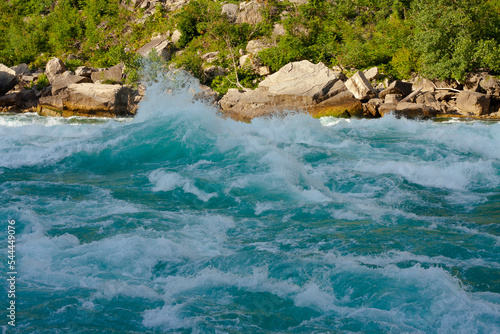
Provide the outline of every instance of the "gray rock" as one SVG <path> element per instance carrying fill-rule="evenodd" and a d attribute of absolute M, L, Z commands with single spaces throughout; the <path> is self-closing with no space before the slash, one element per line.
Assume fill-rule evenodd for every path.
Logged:
<path fill-rule="evenodd" d="M 388 88 L 379 93 L 379 97 L 383 99 L 388 94 L 401 94 L 404 98 L 412 92 L 413 86 L 411 83 L 405 82 L 398 80 L 396 80 L 391 83 L 388 87 Z"/>
<path fill-rule="evenodd" d="M 12 92 L 5 95 L 1 96 L 0 97 L 0 107 L 7 107 L 12 106 L 21 107 L 22 101 L 22 93 L 20 92 Z"/>
<path fill-rule="evenodd" d="M 272 35 L 275 36 L 284 36 L 286 33 L 286 31 L 283 24 L 277 23 L 275 23 L 273 29 Z"/>
<path fill-rule="evenodd" d="M 306 97 L 310 99 L 310 103 L 314 102 L 318 102 L 323 99 L 329 90 L 339 79 L 331 70 L 322 63 L 314 64 L 306 60 L 290 63 L 283 67 L 277 72 L 269 76 L 259 84 L 259 88 L 264 88 L 268 90 L 269 94 L 276 95 L 293 95 Z"/>
<path fill-rule="evenodd" d="M 377 98 L 373 98 L 375 99 L 371 99 L 363 105 L 363 107 L 365 115 L 373 117 L 380 117 L 379 109 L 380 107 L 384 102 L 384 100 Z"/>
<path fill-rule="evenodd" d="M 72 84 L 67 87 L 67 96 L 63 97 L 62 101 L 65 109 L 72 111 L 80 111 L 89 113 L 102 112 L 111 112 L 117 115 L 123 115 L 128 113 L 129 98 L 131 94 L 131 90 L 127 87 L 120 85 L 115 85 L 88 83 L 82 83 L 78 84 Z"/>
<path fill-rule="evenodd" d="M 458 94 L 456 105 L 459 110 L 459 114 L 470 116 L 477 116 L 484 115 L 489 113 L 490 98 L 484 94 L 479 93 L 470 91 L 463 91 Z"/>
<path fill-rule="evenodd" d="M 207 78 L 212 79 L 217 76 L 222 76 L 226 74 L 226 69 L 220 66 L 211 66 L 204 69 L 204 74 Z"/>
<path fill-rule="evenodd" d="M 182 33 L 178 30 L 174 30 L 173 34 L 172 32 L 171 40 L 174 44 L 178 43 L 181 37 Z"/>
<path fill-rule="evenodd" d="M 91 81 L 88 77 L 80 76 L 75 75 L 68 71 L 55 77 L 53 81 L 52 82 L 52 95 L 56 95 L 62 90 L 66 89 L 70 84 L 79 83 L 91 82 Z"/>
<path fill-rule="evenodd" d="M 246 23 L 254 25 L 262 22 L 263 18 L 262 14 L 263 8 L 261 4 L 254 0 L 240 3 L 239 13 L 237 14 L 236 23 Z"/>
<path fill-rule="evenodd" d="M 31 74 L 31 72 L 27 64 L 23 63 L 16 66 L 10 68 L 15 71 L 17 77 L 18 76 L 27 75 Z"/>
<path fill-rule="evenodd" d="M 237 18 L 238 14 L 238 6 L 234 4 L 225 4 L 222 6 L 222 10 L 221 14 L 223 15 L 225 14 L 230 22 L 235 22 Z"/>
<path fill-rule="evenodd" d="M 58 58 L 53 58 L 47 62 L 46 66 L 45 73 L 51 84 L 57 75 L 64 73 L 67 70 L 63 62 Z"/>
<path fill-rule="evenodd" d="M 392 104 L 396 104 L 402 100 L 402 95 L 400 94 L 387 94 L 385 97 L 384 103 Z"/>
<path fill-rule="evenodd" d="M 0 64 L 0 95 L 3 95 L 9 91 L 13 88 L 14 88 L 18 81 L 17 77 L 16 76 L 16 72 L 8 67 L 2 64 Z"/>
<path fill-rule="evenodd" d="M 432 81 L 428 79 L 418 76 L 412 79 L 413 83 L 412 88 L 414 90 L 420 89 L 421 92 L 433 92 L 435 91 L 435 87 Z"/>
<path fill-rule="evenodd" d="M 368 69 L 363 72 L 365 76 L 368 81 L 376 80 L 378 79 L 380 75 L 379 70 L 377 67 L 375 67 Z"/>
<path fill-rule="evenodd" d="M 402 103 L 398 103 L 396 109 L 394 113 L 398 118 L 402 117 L 410 119 L 428 119 L 436 116 L 438 111 L 431 106 L 416 103 L 404 102 Z"/>
<path fill-rule="evenodd" d="M 84 66 L 79 66 L 75 71 L 75 75 L 82 76 L 90 78 L 92 73 L 96 71 L 92 68 Z"/>
<path fill-rule="evenodd" d="M 118 64 L 106 70 L 98 72 L 94 72 L 91 74 L 91 78 L 93 82 L 104 81 L 108 80 L 117 83 L 121 82 L 122 79 L 124 66 L 122 64 Z"/>
<path fill-rule="evenodd" d="M 272 45 L 262 40 L 257 40 L 259 39 L 255 40 L 252 40 L 247 43 L 246 50 L 248 53 L 256 55 L 257 53 L 261 51 L 269 48 L 273 46 Z"/>
<path fill-rule="evenodd" d="M 497 97 L 500 97 L 500 81 L 493 77 L 489 76 L 488 76 L 479 82 L 480 87 L 489 95 L 493 95 Z"/>
<path fill-rule="evenodd" d="M 171 42 L 165 38 L 161 37 L 159 38 L 155 38 L 145 45 L 138 50 L 137 49 L 137 54 L 143 57 L 148 57 L 149 53 L 153 51 L 159 56 L 166 61 L 170 61 L 174 48 L 172 42 Z"/>
<path fill-rule="evenodd" d="M 358 71 L 350 78 L 345 82 L 347 89 L 353 94 L 355 98 L 362 100 L 367 100 L 377 96 L 376 92 L 370 83 L 366 78 L 362 72 Z"/>

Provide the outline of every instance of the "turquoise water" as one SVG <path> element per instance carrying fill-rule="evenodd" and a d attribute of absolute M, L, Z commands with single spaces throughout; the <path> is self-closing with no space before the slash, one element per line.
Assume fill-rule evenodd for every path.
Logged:
<path fill-rule="evenodd" d="M 1 238 L 7 250 L 7 219 L 15 219 L 17 244 L 16 327 L 9 327 L 3 315 L 3 332 L 14 333 L 500 333 L 500 123 L 410 121 L 389 116 L 376 120 L 317 120 L 301 114 L 277 119 L 257 119 L 250 125 L 220 118 L 213 108 L 191 99 L 190 93 L 165 95 L 165 83 L 151 86 L 135 120 L 118 120 L 41 118 L 35 115 L 0 116 L 0 196 Z M 2 277 L 7 276 L 7 251 L 0 256 Z M 5 283 L 0 301 L 7 306 L 7 287 Z"/>

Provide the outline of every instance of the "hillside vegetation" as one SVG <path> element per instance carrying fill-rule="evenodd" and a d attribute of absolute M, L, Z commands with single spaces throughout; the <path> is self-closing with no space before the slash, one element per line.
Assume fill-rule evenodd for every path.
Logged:
<path fill-rule="evenodd" d="M 236 79 L 248 87 L 256 84 L 260 76 L 248 68 L 237 68 L 240 48 L 244 50 L 249 41 L 257 38 L 268 42 L 272 47 L 259 52 L 260 62 L 275 72 L 288 62 L 305 59 L 343 68 L 348 72 L 351 68 L 362 69 L 377 65 L 383 72 L 396 78 L 405 79 L 415 72 L 430 78 L 464 80 L 469 72 L 481 69 L 496 73 L 500 73 L 500 0 L 346 0 L 326 1 L 312 0 L 305 4 L 274 0 L 260 1 L 263 20 L 257 24 L 231 23 L 227 16 L 221 14 L 222 1 L 192 0 L 176 11 L 169 11 L 167 5 L 158 0 L 154 13 L 146 17 L 143 10 L 125 1 L 113 0 L 9 0 L 0 2 L 0 62 L 10 66 L 25 62 L 33 68 L 40 67 L 53 55 L 62 58 L 70 69 L 80 65 L 108 67 L 123 61 L 130 69 L 137 66 L 135 50 L 150 40 L 153 34 L 179 30 L 182 34 L 176 45 L 178 51 L 171 61 L 187 69 L 220 92 L 235 84 Z M 214 64 L 228 69 L 228 78 L 204 76 L 202 55 L 212 51 L 220 51 Z M 276 24 L 281 24 L 285 34 L 273 33 Z M 242 1 L 225 1 L 236 5 Z"/>

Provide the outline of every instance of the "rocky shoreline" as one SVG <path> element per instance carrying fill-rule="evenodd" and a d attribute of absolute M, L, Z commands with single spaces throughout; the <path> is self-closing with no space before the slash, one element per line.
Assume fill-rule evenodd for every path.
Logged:
<path fill-rule="evenodd" d="M 376 67 L 363 72 L 358 71 L 348 78 L 340 71 L 329 68 L 322 63 L 314 64 L 306 60 L 287 64 L 276 73 L 266 76 L 256 89 L 231 89 L 220 99 L 208 87 L 200 85 L 204 95 L 217 104 L 223 116 L 242 121 L 249 122 L 256 117 L 287 114 L 291 112 L 304 111 L 315 117 L 329 116 L 340 117 L 379 118 L 392 111 L 397 117 L 424 119 L 438 117 L 457 117 L 475 119 L 500 119 L 500 81 L 486 73 L 477 73 L 470 75 L 465 83 L 434 81 L 416 76 L 409 81 L 393 80 L 384 77 Z M 81 66 L 73 72 L 67 70 L 61 59 L 53 58 L 47 63 L 45 71 L 37 70 L 32 72 L 25 63 L 8 69 L 0 63 L 0 112 L 36 112 L 43 116 L 63 117 L 78 116 L 109 117 L 126 117 L 135 115 L 139 103 L 144 96 L 144 90 L 122 84 L 124 77 L 124 66 L 119 64 L 108 69 L 98 69 Z M 34 84 L 44 74 L 49 84 L 42 88 Z"/>

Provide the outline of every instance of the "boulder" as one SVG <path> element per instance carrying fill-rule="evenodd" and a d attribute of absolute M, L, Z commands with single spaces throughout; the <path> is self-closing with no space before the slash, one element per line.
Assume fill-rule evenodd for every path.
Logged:
<path fill-rule="evenodd" d="M 114 82 L 117 83 L 121 82 L 123 73 L 124 66 L 122 64 L 118 64 L 106 70 L 98 72 L 93 72 L 91 75 L 92 82 L 103 81 L 109 80 Z"/>
<path fill-rule="evenodd" d="M 457 95 L 457 93 L 449 91 L 440 91 L 435 94 L 435 99 L 438 101 L 448 101 L 452 99 L 456 99 Z"/>
<path fill-rule="evenodd" d="M 130 88 L 120 85 L 99 84 L 89 83 L 82 83 L 78 84 L 72 84 L 67 87 L 67 96 L 63 100 L 63 104 L 65 109 L 73 111 L 81 111 L 91 113 L 100 111 L 111 112 L 117 115 L 124 115 L 128 113 L 129 96 L 132 94 Z"/>
<path fill-rule="evenodd" d="M 402 95 L 400 94 L 387 94 L 385 97 L 384 103 L 395 104 L 396 104 L 402 100 Z"/>
<path fill-rule="evenodd" d="M 88 77 L 80 76 L 73 74 L 69 71 L 62 73 L 54 78 L 51 87 L 52 85 L 52 95 L 57 95 L 61 90 L 65 89 L 71 84 L 75 83 L 79 83 L 92 82 Z"/>
<path fill-rule="evenodd" d="M 488 76 L 479 82 L 480 87 L 487 93 L 485 94 L 492 95 L 498 97 L 500 97 L 500 81 L 493 77 L 489 76 Z"/>
<path fill-rule="evenodd" d="M 393 103 L 383 103 L 379 106 L 378 111 L 381 116 L 387 115 L 385 114 L 393 112 L 396 110 L 397 106 L 397 104 Z"/>
<path fill-rule="evenodd" d="M 16 76 L 16 72 L 8 67 L 2 64 L 0 64 L 0 96 L 3 95 L 9 91 L 13 88 L 14 88 L 18 81 L 17 77 Z"/>
<path fill-rule="evenodd" d="M 414 91 L 420 88 L 421 93 L 422 92 L 433 92 L 435 91 L 435 87 L 432 81 L 428 79 L 419 76 L 415 76 L 417 77 L 412 78 L 413 85 L 412 86 Z"/>
<path fill-rule="evenodd" d="M 238 14 L 238 6 L 234 4 L 225 4 L 222 6 L 222 10 L 221 14 L 223 15 L 225 14 L 230 22 L 234 23 L 236 21 Z"/>
<path fill-rule="evenodd" d="M 360 101 L 353 96 L 342 81 L 329 69 L 323 63 L 313 64 L 306 60 L 295 62 L 286 65 L 277 72 L 269 76 L 259 84 L 258 89 L 241 91 L 236 89 L 230 89 L 226 95 L 219 101 L 224 114 L 238 120 L 249 121 L 255 117 L 301 111 L 307 112 L 316 117 L 326 116 L 349 117 L 354 116 L 359 117 L 363 116 L 363 107 Z"/>
<path fill-rule="evenodd" d="M 217 76 L 222 76 L 226 74 L 226 69 L 220 66 L 210 66 L 204 69 L 204 74 L 208 79 L 212 79 Z"/>
<path fill-rule="evenodd" d="M 394 80 L 388 87 L 388 88 L 379 93 L 379 97 L 383 99 L 388 94 L 401 94 L 404 98 L 412 92 L 413 86 L 411 83 L 405 82 L 398 80 Z"/>
<path fill-rule="evenodd" d="M 60 95 L 52 96 L 48 96 L 42 97 L 39 99 L 39 103 L 42 108 L 55 109 L 60 110 L 64 109 L 63 100 L 63 98 L 67 97 L 67 94 L 58 94 Z"/>
<path fill-rule="evenodd" d="M 172 32 L 171 40 L 174 44 L 178 43 L 182 34 L 179 30 L 175 29 L 173 33 Z"/>
<path fill-rule="evenodd" d="M 489 113 L 490 99 L 487 95 L 475 92 L 469 91 L 463 91 L 458 94 L 456 105 L 460 114 L 468 116 L 477 116 L 484 115 Z"/>
<path fill-rule="evenodd" d="M 269 66 L 261 66 L 257 69 L 256 73 L 261 76 L 267 76 L 271 74 L 271 72 Z"/>
<path fill-rule="evenodd" d="M 31 73 L 31 72 L 27 64 L 23 63 L 21 64 L 20 64 L 11 68 L 11 69 L 15 71 L 16 75 L 17 76 L 19 77 L 23 75 L 30 75 Z"/>
<path fill-rule="evenodd" d="M 380 74 L 379 73 L 379 69 L 376 67 L 374 67 L 364 71 L 363 73 L 367 80 L 369 81 L 376 80 L 379 78 Z"/>
<path fill-rule="evenodd" d="M 361 71 L 358 71 L 350 78 L 345 82 L 347 88 L 354 96 L 356 98 L 360 100 L 367 100 L 377 96 L 377 93 Z"/>
<path fill-rule="evenodd" d="M 269 94 L 274 95 L 288 95 L 305 97 L 308 103 L 319 102 L 323 99 L 330 89 L 339 79 L 332 71 L 321 62 L 315 65 L 307 60 L 304 60 L 287 64 L 277 72 L 269 76 L 258 85 L 261 88 L 267 89 Z"/>
<path fill-rule="evenodd" d="M 428 119 L 436 116 L 438 111 L 431 106 L 426 105 L 417 103 L 403 102 L 397 104 L 396 109 L 394 113 L 398 118 L 402 117 L 410 119 Z"/>
<path fill-rule="evenodd" d="M 94 69 L 86 66 L 79 66 L 75 71 L 75 75 L 82 76 L 90 78 L 92 73 L 95 71 Z"/>
<path fill-rule="evenodd" d="M 257 40 L 252 40 L 247 43 L 246 50 L 248 53 L 256 55 L 259 52 L 265 49 L 272 47 L 272 45 L 262 40 Z"/>
<path fill-rule="evenodd" d="M 159 56 L 166 61 L 170 61 L 174 48 L 172 42 L 163 37 L 153 39 L 148 43 L 143 46 L 139 49 L 138 49 L 136 53 L 143 57 L 148 57 L 149 53 L 153 51 Z M 180 34 L 179 37 L 180 39 Z"/>
<path fill-rule="evenodd" d="M 22 101 L 22 96 L 21 92 L 13 92 L 2 96 L 0 96 L 0 107 L 7 107 L 12 106 L 21 107 Z"/>
<path fill-rule="evenodd" d="M 376 98 L 372 99 L 371 99 L 363 105 L 364 114 L 368 117 L 380 117 L 379 109 L 380 107 L 384 102 L 384 100 Z"/>
<path fill-rule="evenodd" d="M 46 66 L 45 73 L 51 84 L 57 75 L 64 73 L 67 70 L 63 62 L 58 58 L 53 58 L 47 62 Z"/>
<path fill-rule="evenodd" d="M 245 2 L 240 3 L 239 12 L 237 15 L 236 22 L 240 24 L 243 23 L 251 24 L 252 25 L 257 24 L 263 21 L 262 11 L 263 7 L 261 4 L 254 0 L 253 1 Z"/>

